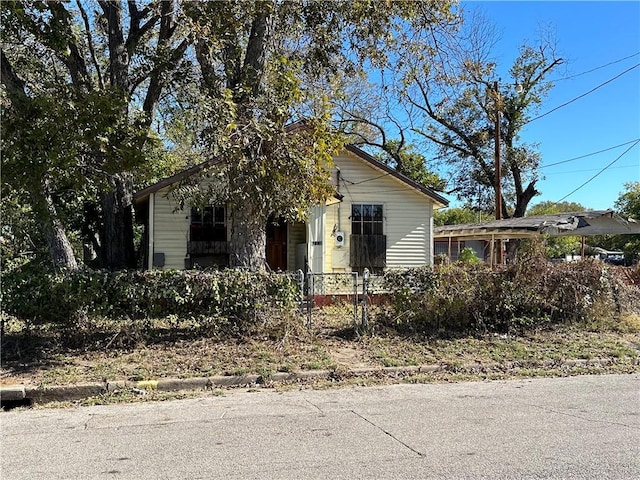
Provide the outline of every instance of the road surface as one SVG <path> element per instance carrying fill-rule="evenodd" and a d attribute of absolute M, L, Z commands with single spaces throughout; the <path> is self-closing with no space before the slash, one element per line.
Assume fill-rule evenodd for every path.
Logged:
<path fill-rule="evenodd" d="M 0 412 L 1 448 L 1 479 L 323 479 L 514 479 L 518 478 L 607 479 L 640 479 L 640 375 L 612 375 L 506 381 L 348 388 L 319 391 L 234 391 L 223 396 L 166 402 L 57 409 Z"/>

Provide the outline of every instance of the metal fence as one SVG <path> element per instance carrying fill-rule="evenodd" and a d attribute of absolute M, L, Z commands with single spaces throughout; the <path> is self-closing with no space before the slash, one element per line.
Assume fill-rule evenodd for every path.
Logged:
<path fill-rule="evenodd" d="M 350 300 L 353 310 L 354 324 L 365 330 L 368 326 L 369 298 L 373 289 L 380 284 L 381 277 L 372 276 L 366 268 L 361 276 L 356 272 L 342 273 L 317 273 L 309 272 L 305 273 L 301 270 L 296 271 L 296 279 L 301 295 L 301 308 L 306 314 L 309 328 L 313 323 L 312 314 L 318 297 L 344 297 Z"/>

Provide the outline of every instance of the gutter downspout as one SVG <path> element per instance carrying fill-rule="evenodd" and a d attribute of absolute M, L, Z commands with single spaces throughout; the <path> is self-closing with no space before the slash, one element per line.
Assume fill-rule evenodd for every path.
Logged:
<path fill-rule="evenodd" d="M 152 271 L 153 267 L 154 247 L 154 216 L 155 198 L 155 194 L 151 193 L 149 197 L 148 216 L 148 262 L 147 269 Z"/>

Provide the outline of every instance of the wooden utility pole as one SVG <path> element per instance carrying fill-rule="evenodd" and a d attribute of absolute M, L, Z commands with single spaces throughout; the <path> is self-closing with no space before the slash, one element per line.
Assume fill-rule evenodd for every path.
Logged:
<path fill-rule="evenodd" d="M 502 220 L 502 215 L 501 181 L 501 169 L 500 146 L 500 123 L 501 111 L 499 87 L 497 80 L 494 83 L 495 118 L 495 142 L 494 150 L 495 166 L 495 216 L 496 220 Z M 497 265 L 503 265 L 502 244 L 501 239 L 497 239 L 496 245 L 497 249 L 496 262 Z"/>

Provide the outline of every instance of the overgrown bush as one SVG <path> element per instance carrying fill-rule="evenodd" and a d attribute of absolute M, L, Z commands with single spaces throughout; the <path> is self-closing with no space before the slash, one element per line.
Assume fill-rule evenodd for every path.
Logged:
<path fill-rule="evenodd" d="M 221 331 L 237 334 L 247 333 L 254 325 L 264 321 L 274 309 L 282 313 L 294 307 L 297 295 L 295 282 L 286 275 L 271 273 L 254 273 L 238 270 L 208 271 L 124 271 L 114 272 L 85 269 L 73 272 L 65 271 L 54 272 L 36 265 L 28 264 L 4 273 L 2 277 L 3 292 L 2 305 L 5 312 L 35 324 L 50 323 L 61 327 L 72 328 L 87 317 L 107 317 L 113 319 L 137 319 L 160 318 L 172 315 L 193 317 L 204 316 L 217 319 Z"/>
<path fill-rule="evenodd" d="M 434 269 L 425 268 L 388 272 L 385 276 L 385 286 L 391 293 L 391 307 L 379 320 L 386 325 L 407 332 L 451 333 L 473 331 L 505 332 L 529 327 L 565 323 L 585 322 L 591 324 L 611 321 L 623 315 L 640 315 L 640 292 L 637 286 L 631 285 L 615 269 L 597 260 L 552 264 L 532 257 L 523 258 L 501 270 L 494 271 L 483 265 L 467 265 L 460 263 L 439 266 Z"/>

